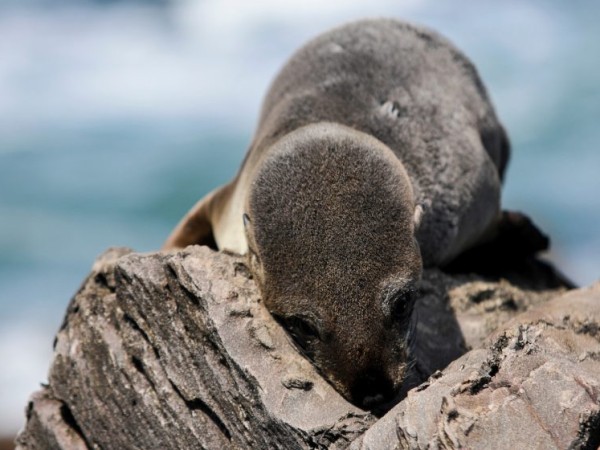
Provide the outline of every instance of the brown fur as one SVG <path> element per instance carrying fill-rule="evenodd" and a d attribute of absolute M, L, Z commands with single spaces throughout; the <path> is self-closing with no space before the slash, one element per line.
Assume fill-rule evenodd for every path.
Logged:
<path fill-rule="evenodd" d="M 408 357 L 414 291 L 423 266 L 445 264 L 489 234 L 499 216 L 500 184 L 508 157 L 508 141 L 473 66 L 456 48 L 433 32 L 392 20 L 369 20 L 346 25 L 319 36 L 297 52 L 285 66 L 269 90 L 253 143 L 235 180 L 200 201 L 174 231 L 164 248 L 200 243 L 248 255 L 250 268 L 254 272 L 268 310 L 284 325 L 305 354 L 346 398 L 366 408 L 391 397 L 401 384 Z"/>
<path fill-rule="evenodd" d="M 249 248 L 253 262 L 251 268 L 256 275 L 268 309 L 293 330 L 294 326 L 289 320 L 302 320 L 318 331 L 318 338 L 304 342 L 303 350 L 346 397 L 362 404 L 367 397 L 376 397 L 377 391 L 363 386 L 369 378 L 391 391 L 396 388 L 402 378 L 407 354 L 406 341 L 397 337 L 406 334 L 406 321 L 394 319 L 394 301 L 406 301 L 421 275 L 421 260 L 418 245 L 414 237 L 413 217 L 415 207 L 410 181 L 401 163 L 388 148 L 372 137 L 343 126 L 325 123 L 305 127 L 293 132 L 274 145 L 252 184 L 248 201 L 250 235 Z M 300 341 L 307 337 L 296 336 Z"/>

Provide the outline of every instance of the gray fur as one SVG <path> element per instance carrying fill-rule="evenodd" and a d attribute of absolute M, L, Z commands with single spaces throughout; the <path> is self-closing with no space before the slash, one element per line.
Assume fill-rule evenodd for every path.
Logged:
<path fill-rule="evenodd" d="M 250 267 L 258 282 L 267 308 L 285 325 L 307 355 L 342 394 L 366 408 L 399 389 L 408 357 L 408 342 L 413 301 L 410 296 L 420 278 L 422 267 L 447 263 L 474 244 L 486 238 L 498 220 L 500 186 L 509 151 L 508 141 L 472 64 L 448 42 L 431 31 L 393 20 L 366 20 L 339 27 L 312 40 L 293 55 L 272 84 L 264 103 L 256 135 L 241 169 L 234 181 L 210 194 L 188 213 L 165 244 L 166 249 L 200 242 L 248 254 Z"/>
<path fill-rule="evenodd" d="M 282 136 L 302 126 L 323 121 L 340 123 L 372 135 L 388 146 L 403 163 L 412 181 L 416 202 L 424 206 L 423 219 L 417 235 L 425 266 L 444 264 L 480 238 L 499 215 L 500 182 L 509 154 L 508 141 L 474 67 L 467 58 L 446 40 L 432 31 L 394 20 L 381 19 L 360 21 L 337 28 L 316 38 L 296 52 L 281 71 L 270 88 L 262 108 L 257 134 L 251 152 L 259 154 Z"/>

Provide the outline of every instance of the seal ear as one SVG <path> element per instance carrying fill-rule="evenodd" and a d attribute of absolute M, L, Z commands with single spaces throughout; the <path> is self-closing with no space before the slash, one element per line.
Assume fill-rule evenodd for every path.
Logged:
<path fill-rule="evenodd" d="M 415 230 L 418 230 L 421 223 L 421 221 L 424 209 L 422 204 L 417 204 L 414 211 L 413 218 L 413 222 Z"/>
<path fill-rule="evenodd" d="M 249 267 L 250 271 L 257 277 L 257 281 L 261 281 L 263 277 L 262 265 L 260 259 L 256 250 L 257 248 L 256 243 L 254 239 L 254 231 L 252 226 L 250 217 L 245 213 L 243 213 L 242 218 L 247 242 L 248 246 L 248 251 L 247 255 Z"/>
<path fill-rule="evenodd" d="M 247 213 L 243 213 L 242 217 L 246 238 L 248 245 L 249 253 L 256 255 L 256 244 L 254 238 L 254 232 L 252 227 L 251 220 Z"/>

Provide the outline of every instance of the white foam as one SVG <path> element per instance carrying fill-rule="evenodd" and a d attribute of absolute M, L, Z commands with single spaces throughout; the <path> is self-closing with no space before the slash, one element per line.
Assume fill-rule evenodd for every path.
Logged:
<path fill-rule="evenodd" d="M 267 84 L 287 56 L 306 39 L 331 26 L 360 17 L 389 15 L 425 21 L 453 39 L 470 54 L 486 63 L 486 50 L 492 58 L 500 51 L 508 55 L 504 63 L 518 63 L 522 75 L 547 62 L 561 41 L 560 15 L 543 5 L 512 2 L 505 8 L 485 6 L 494 11 L 493 17 L 483 8 L 460 1 L 450 9 L 422 0 L 399 2 L 376 0 L 369 2 L 337 0 L 326 2 L 319 0 L 265 0 L 254 2 L 239 0 L 187 0 L 174 3 L 171 8 L 151 8 L 138 3 L 107 8 L 90 7 L 66 8 L 10 8 L 0 13 L 0 128 L 5 139 L 31 128 L 107 120 L 172 119 L 192 118 L 197 121 L 224 118 L 230 123 L 253 121 Z M 512 78 L 499 86 L 498 103 L 516 125 L 530 120 L 542 99 L 547 107 L 555 105 L 551 79 L 546 83 L 538 77 L 529 84 L 524 76 L 517 85 Z M 507 25 L 520 31 L 507 32 Z"/>
<path fill-rule="evenodd" d="M 83 7 L 76 8 L 10 9 L 0 14 L 0 99 L 0 128 L 7 132 L 45 124 L 131 118 L 232 117 L 242 119 L 255 116 L 262 94 L 273 73 L 292 49 L 316 32 L 345 20 L 375 13 L 383 14 L 393 4 L 386 0 L 375 0 L 369 3 L 337 0 L 329 2 L 296 0 L 283 2 L 273 0 L 256 2 L 211 0 L 178 2 L 170 9 L 150 8 L 137 4 L 109 8 Z M 413 0 L 402 6 L 403 11 L 425 2 Z M 255 60 L 256 48 L 266 49 L 259 62 Z M 269 28 L 277 30 L 277 40 L 264 32 Z"/>

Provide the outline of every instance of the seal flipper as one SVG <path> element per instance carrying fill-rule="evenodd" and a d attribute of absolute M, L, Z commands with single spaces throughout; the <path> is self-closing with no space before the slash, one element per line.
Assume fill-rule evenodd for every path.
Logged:
<path fill-rule="evenodd" d="M 481 244 L 487 251 L 503 260 L 508 262 L 534 255 L 543 251 L 548 250 L 550 243 L 548 236 L 543 233 L 533 222 L 529 217 L 522 213 L 514 211 L 502 211 L 496 226 L 495 236 L 490 240 Z"/>
<path fill-rule="evenodd" d="M 183 248 L 189 245 L 206 245 L 214 249 L 218 249 L 213 228 L 218 217 L 223 210 L 223 206 L 229 198 L 232 190 L 232 182 L 211 192 L 195 204 L 179 223 L 162 246 L 162 250 L 167 250 Z"/>
<path fill-rule="evenodd" d="M 536 226 L 530 218 L 520 212 L 508 211 L 502 211 L 490 237 L 461 254 L 447 265 L 446 269 L 452 272 L 478 272 L 489 269 L 497 270 L 509 266 L 517 261 L 533 256 L 539 252 L 547 250 L 550 242 L 548 237 Z"/>
<path fill-rule="evenodd" d="M 477 273 L 484 276 L 494 278 L 505 278 L 514 283 L 528 286 L 533 289 L 540 288 L 544 289 L 561 287 L 572 288 L 576 286 L 570 280 L 550 265 L 536 257 L 538 253 L 549 249 L 550 240 L 533 222 L 529 217 L 519 212 L 511 211 L 502 211 L 491 239 L 482 242 L 463 253 L 444 267 L 445 271 L 452 273 Z M 529 286 L 532 279 L 538 281 L 539 286 Z"/>

